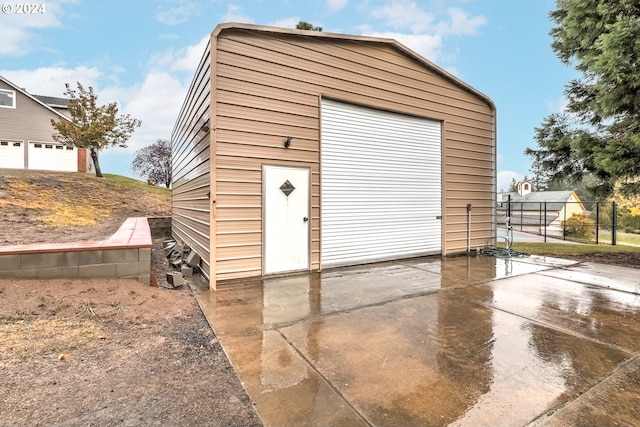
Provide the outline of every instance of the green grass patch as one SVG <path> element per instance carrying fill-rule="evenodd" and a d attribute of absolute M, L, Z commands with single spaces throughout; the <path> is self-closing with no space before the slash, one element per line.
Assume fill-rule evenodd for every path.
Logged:
<path fill-rule="evenodd" d="M 128 188 L 136 189 L 153 193 L 164 195 L 170 195 L 171 190 L 164 187 L 150 185 L 145 182 L 135 179 L 119 175 L 111 174 L 103 174 L 106 182 L 111 184 Z"/>
<path fill-rule="evenodd" d="M 600 253 L 640 253 L 640 247 L 621 245 L 612 246 L 608 245 L 582 244 L 543 243 L 521 242 L 513 242 L 512 249 L 534 255 L 553 255 L 557 256 L 568 255 L 586 255 Z"/>
<path fill-rule="evenodd" d="M 635 245 L 640 246 L 640 235 L 631 233 L 626 233 L 618 231 L 616 235 L 617 244 Z M 605 230 L 599 230 L 599 236 L 600 240 L 602 241 L 611 242 L 611 231 Z"/>

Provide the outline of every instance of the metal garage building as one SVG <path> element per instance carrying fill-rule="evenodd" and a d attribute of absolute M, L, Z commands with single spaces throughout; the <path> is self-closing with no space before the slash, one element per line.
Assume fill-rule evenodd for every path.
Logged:
<path fill-rule="evenodd" d="M 496 120 L 494 103 L 487 97 L 394 40 L 230 23 L 220 25 L 213 31 L 172 133 L 173 161 L 173 233 L 202 256 L 202 269 L 213 287 L 225 280 L 432 254 L 454 254 L 495 241 Z"/>

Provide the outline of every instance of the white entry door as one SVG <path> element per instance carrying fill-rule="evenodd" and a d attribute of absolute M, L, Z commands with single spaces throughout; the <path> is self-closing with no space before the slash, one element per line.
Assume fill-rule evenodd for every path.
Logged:
<path fill-rule="evenodd" d="M 310 224 L 309 207 L 310 177 L 308 168 L 304 168 L 273 166 L 264 166 L 263 171 L 264 231 L 263 269 L 264 274 L 269 274 L 309 269 L 309 231 Z"/>

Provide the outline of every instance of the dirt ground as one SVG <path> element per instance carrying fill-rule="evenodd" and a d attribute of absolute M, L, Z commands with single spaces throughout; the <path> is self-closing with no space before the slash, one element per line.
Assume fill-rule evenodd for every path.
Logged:
<path fill-rule="evenodd" d="M 152 265 L 159 287 L 150 287 L 131 280 L 57 280 L 27 281 L 0 279 L 0 426 L 258 426 L 261 421 L 221 347 L 198 306 L 189 286 L 169 290 L 164 274 L 171 270 L 161 248 L 161 239 L 156 239 L 152 253 Z M 0 245 L 89 240 L 101 240 L 113 234 L 128 216 L 166 216 L 170 210 L 169 191 L 117 176 L 100 179 L 82 174 L 72 174 L 1 170 L 0 175 L 0 214 L 4 218 L 0 233 Z"/>
<path fill-rule="evenodd" d="M 627 267 L 636 268 L 640 268 L 640 253 L 600 253 L 588 255 L 576 256 L 566 256 L 566 258 L 573 259 L 584 262 L 591 262 L 596 263 L 617 265 Z"/>
<path fill-rule="evenodd" d="M 0 231 L 0 245 L 15 245 L 33 243 L 61 243 L 77 241 L 100 240 L 112 235 L 128 217 L 153 216 L 165 216 L 171 214 L 170 191 L 159 187 L 153 187 L 129 178 L 107 175 L 101 179 L 89 174 L 14 170 L 1 169 L 0 174 L 0 211 L 3 221 Z"/>
<path fill-rule="evenodd" d="M 0 426 L 178 426 L 256 426 L 262 423 L 216 338 L 201 312 L 188 286 L 172 290 L 161 287 L 167 283 L 160 278 L 160 287 L 150 287 L 131 280 L 61 280 L 21 281 L 0 279 L 0 420 Z M 159 238 L 154 244 L 154 270 L 159 278 L 169 267 L 161 251 Z"/>

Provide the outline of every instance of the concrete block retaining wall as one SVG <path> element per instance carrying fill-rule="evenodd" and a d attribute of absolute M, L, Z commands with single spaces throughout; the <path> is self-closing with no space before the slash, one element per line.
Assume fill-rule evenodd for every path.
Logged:
<path fill-rule="evenodd" d="M 151 233 L 152 238 L 171 237 L 171 216 L 165 217 L 147 217 Z"/>
<path fill-rule="evenodd" d="M 131 278 L 148 285 L 150 283 L 152 238 L 150 228 L 146 218 L 128 218 L 116 233 L 104 241 L 55 244 L 37 244 L 0 247 L 0 278 L 39 279 L 72 278 Z"/>

